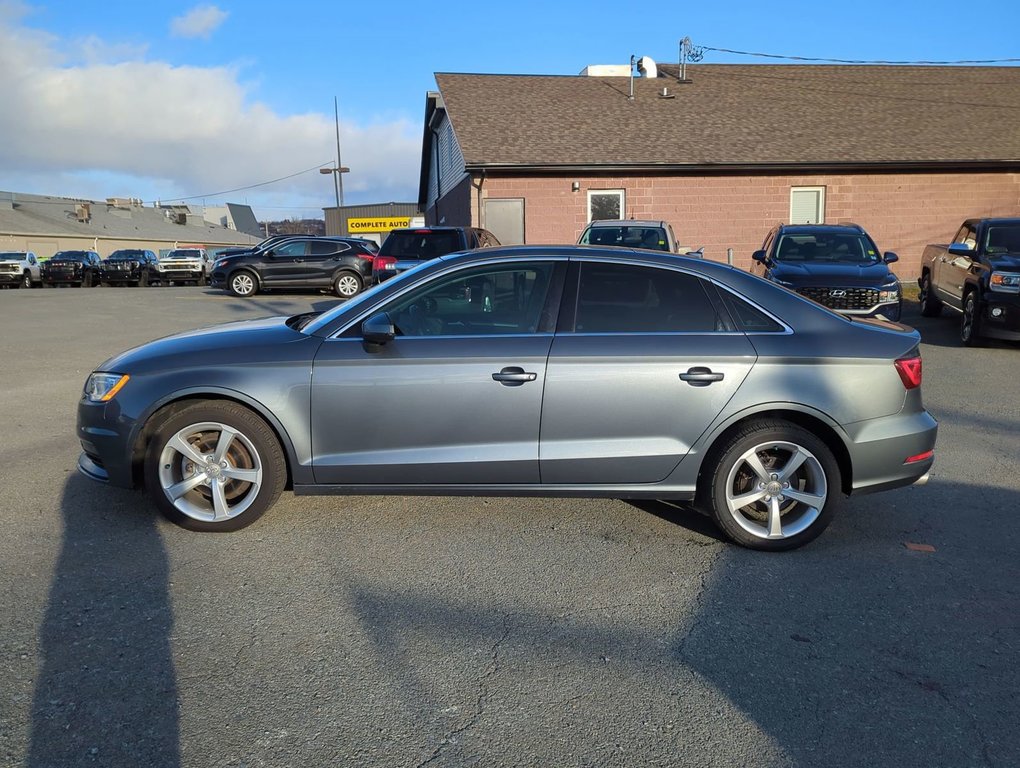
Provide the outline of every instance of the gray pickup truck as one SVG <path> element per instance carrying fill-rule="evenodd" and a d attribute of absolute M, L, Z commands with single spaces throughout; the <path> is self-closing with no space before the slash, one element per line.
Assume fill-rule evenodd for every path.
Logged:
<path fill-rule="evenodd" d="M 34 253 L 21 251 L 0 251 L 0 286 L 21 287 L 30 288 L 41 284 L 41 276 L 39 263 Z"/>
<path fill-rule="evenodd" d="M 923 253 L 918 281 L 921 314 L 932 318 L 941 314 L 943 307 L 948 307 L 961 315 L 960 334 L 964 346 L 976 346 L 983 337 L 1020 341 L 1020 218 L 986 218 L 965 220 L 951 243 L 927 245 Z"/>

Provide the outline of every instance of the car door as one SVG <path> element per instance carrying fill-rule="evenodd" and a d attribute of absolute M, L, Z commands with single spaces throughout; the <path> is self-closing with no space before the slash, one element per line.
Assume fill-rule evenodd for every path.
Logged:
<path fill-rule="evenodd" d="M 547 367 L 540 442 L 540 470 L 543 484 L 654 483 L 670 474 L 741 385 L 757 357 L 745 334 L 731 331 L 713 285 L 689 272 L 663 267 L 586 260 L 573 264 L 563 299 L 563 309 Z"/>
<path fill-rule="evenodd" d="M 940 255 L 933 266 L 935 274 L 934 279 L 937 295 L 946 303 L 958 309 L 962 309 L 963 292 L 967 277 L 974 263 L 973 259 L 976 255 L 977 239 L 976 227 L 973 222 L 965 222 L 955 236 L 952 242 L 965 244 L 971 247 L 971 254 L 967 256 L 946 252 Z"/>
<path fill-rule="evenodd" d="M 295 240 L 282 243 L 263 259 L 262 274 L 263 283 L 268 286 L 275 285 L 287 285 L 300 281 L 302 273 L 305 269 L 305 261 L 309 240 Z"/>
<path fill-rule="evenodd" d="M 302 284 L 327 287 L 331 284 L 333 272 L 338 265 L 338 259 L 341 254 L 352 250 L 350 245 L 342 242 L 330 240 L 310 241 L 308 251 L 299 271 Z"/>
<path fill-rule="evenodd" d="M 539 483 L 538 446 L 543 390 L 559 292 L 566 266 L 565 259 L 535 258 L 453 269 L 396 296 L 357 320 L 344 334 L 324 341 L 313 364 L 311 418 L 314 475 L 317 483 L 394 485 L 451 484 L 461 485 Z M 397 335 L 384 345 L 365 345 L 360 330 L 363 319 L 384 311 Z"/>

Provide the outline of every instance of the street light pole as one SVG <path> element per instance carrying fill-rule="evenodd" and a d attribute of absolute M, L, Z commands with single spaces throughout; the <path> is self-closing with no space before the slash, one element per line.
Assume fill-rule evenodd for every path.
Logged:
<path fill-rule="evenodd" d="M 342 168 L 340 141 L 338 106 L 338 101 L 336 95 L 334 98 L 337 157 L 336 166 L 338 170 L 336 174 L 337 183 L 336 186 L 336 192 L 338 209 L 343 205 L 343 188 L 340 168 Z"/>

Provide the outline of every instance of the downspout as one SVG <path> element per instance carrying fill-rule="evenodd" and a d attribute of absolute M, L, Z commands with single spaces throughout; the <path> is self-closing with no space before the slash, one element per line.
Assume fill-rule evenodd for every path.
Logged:
<path fill-rule="evenodd" d="M 478 213 L 478 227 L 484 229 L 486 228 L 486 222 L 484 213 L 482 192 L 486 176 L 486 169 L 482 168 L 479 182 L 476 186 L 473 181 L 471 182 L 477 191 L 476 196 L 476 202 Z"/>
<path fill-rule="evenodd" d="M 439 143 L 439 135 L 437 130 L 431 124 L 431 119 L 429 128 L 433 136 L 433 153 L 437 184 L 437 194 L 435 206 L 435 217 L 437 226 L 443 223 L 440 214 L 440 202 L 443 196 L 442 190 Z"/>

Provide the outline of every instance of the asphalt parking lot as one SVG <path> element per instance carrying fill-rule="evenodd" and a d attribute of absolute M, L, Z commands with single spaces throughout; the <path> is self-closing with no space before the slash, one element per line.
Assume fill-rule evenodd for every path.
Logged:
<path fill-rule="evenodd" d="M 1020 347 L 1002 344 L 967 350 L 957 342 L 955 319 L 922 319 L 911 305 L 905 321 L 922 329 L 925 403 L 940 422 L 937 462 L 929 485 L 853 499 L 821 539 L 801 550 L 775 555 L 746 551 L 721 542 L 705 518 L 668 504 L 596 500 L 285 497 L 253 527 L 226 536 L 190 533 L 163 521 L 143 494 L 96 485 L 76 473 L 75 407 L 85 376 L 108 356 L 154 337 L 209 324 L 333 305 L 329 296 L 266 294 L 243 301 L 206 288 L 0 291 L 0 430 L 0 766 L 639 766 L 1020 766 L 1020 588 L 1018 504 L 1020 489 Z"/>

